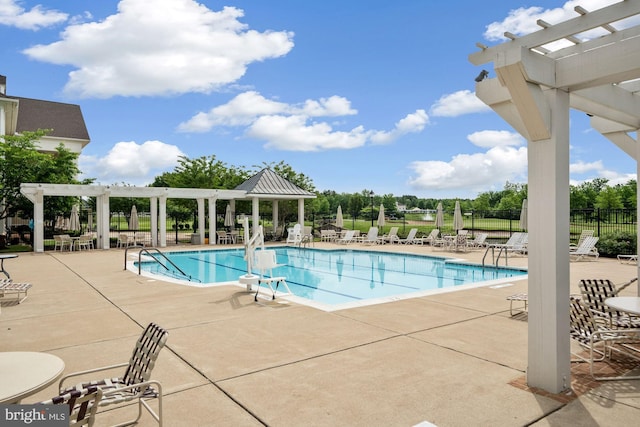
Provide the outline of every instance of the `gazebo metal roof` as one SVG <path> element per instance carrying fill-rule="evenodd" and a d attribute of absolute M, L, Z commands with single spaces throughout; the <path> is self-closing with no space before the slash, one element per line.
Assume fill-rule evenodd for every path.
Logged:
<path fill-rule="evenodd" d="M 247 197 L 258 197 L 264 199 L 288 199 L 315 198 L 316 194 L 303 189 L 289 181 L 270 169 L 265 168 L 235 188 L 235 190 L 245 191 Z"/>

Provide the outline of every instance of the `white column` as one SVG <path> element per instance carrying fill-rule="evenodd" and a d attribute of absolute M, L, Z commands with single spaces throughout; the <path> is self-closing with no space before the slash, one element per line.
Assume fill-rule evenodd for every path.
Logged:
<path fill-rule="evenodd" d="M 236 213 L 236 203 L 235 199 L 231 199 L 229 202 L 229 203 L 231 207 L 231 212 L 233 220 L 233 224 L 231 228 L 233 230 L 235 229 Z"/>
<path fill-rule="evenodd" d="M 549 140 L 541 140 L 528 143 L 528 209 L 529 217 L 528 304 L 528 357 L 527 382 L 530 387 L 538 387 L 556 394 L 570 387 L 569 296 L 569 255 L 568 251 L 569 235 L 569 93 L 551 88 L 544 94 L 549 107 L 551 136 Z"/>
<path fill-rule="evenodd" d="M 279 204 L 278 200 L 273 200 L 272 208 L 273 212 L 272 218 L 273 226 L 273 232 L 275 235 L 278 226 L 279 218 Z"/>
<path fill-rule="evenodd" d="M 158 197 L 150 197 L 150 211 L 151 233 L 151 246 L 157 246 L 158 244 Z"/>
<path fill-rule="evenodd" d="M 34 251 L 37 252 L 44 252 L 44 212 L 43 208 L 44 202 L 44 196 L 42 190 L 38 190 L 35 195 L 36 203 L 34 203 L 34 227 L 33 231 L 34 235 L 33 239 Z"/>
<path fill-rule="evenodd" d="M 217 220 L 216 203 L 217 198 L 209 198 L 208 201 L 209 225 L 209 245 L 215 245 L 216 243 Z"/>
<path fill-rule="evenodd" d="M 302 226 L 304 226 L 304 199 L 298 199 L 298 223 Z"/>
<path fill-rule="evenodd" d="M 257 233 L 259 226 L 259 198 L 255 196 L 252 200 L 252 214 L 253 230 L 253 234 Z"/>
<path fill-rule="evenodd" d="M 98 246 L 105 250 L 110 248 L 110 191 L 105 191 L 102 195 L 98 197 L 97 204 L 97 214 Z"/>
<path fill-rule="evenodd" d="M 197 198 L 198 214 L 198 229 L 199 241 L 202 246 L 205 240 L 205 228 L 206 224 L 205 211 L 205 202 L 204 198 Z"/>
<path fill-rule="evenodd" d="M 166 196 L 159 197 L 159 243 L 158 241 L 160 247 L 167 247 L 167 237 L 166 228 L 167 224 L 166 211 L 166 204 L 167 200 Z"/>

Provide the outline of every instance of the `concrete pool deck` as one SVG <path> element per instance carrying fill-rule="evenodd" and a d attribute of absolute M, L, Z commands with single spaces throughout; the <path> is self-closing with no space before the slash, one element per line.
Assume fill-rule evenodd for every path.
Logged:
<path fill-rule="evenodd" d="M 425 420 L 438 426 L 497 426 L 634 425 L 640 417 L 640 381 L 625 380 L 573 386 L 580 395 L 551 396 L 532 392 L 522 386 L 527 364 L 527 315 L 509 317 L 508 295 L 527 291 L 526 279 L 505 287 L 485 287 L 331 312 L 327 312 L 283 301 L 255 303 L 252 295 L 237 286 L 198 288 L 147 279 L 124 270 L 124 250 L 113 249 L 76 252 L 23 253 L 4 264 L 14 280 L 33 283 L 28 299 L 19 305 L 3 304 L 0 316 L 0 351 L 46 351 L 63 358 L 68 372 L 126 361 L 141 330 L 152 321 L 169 330 L 169 339 L 157 362 L 153 377 L 163 383 L 165 426 L 298 426 L 302 425 L 413 426 Z M 571 262 L 571 292 L 577 293 L 580 278 L 608 278 L 619 284 L 637 275 L 636 266 L 602 258 L 596 262 Z M 402 251 L 458 257 L 478 262 L 484 251 L 454 254 L 425 246 L 389 245 L 372 247 L 355 244 L 353 248 Z M 99 413 L 96 426 L 112 424 L 134 412 L 134 406 Z M 56 393 L 54 385 L 24 400 L 24 404 L 47 399 Z M 526 267 L 527 257 L 509 258 L 509 265 Z M 139 426 L 155 425 L 145 413 Z M 623 293 L 634 296 L 638 288 L 634 284 Z M 334 247 L 338 245 L 316 243 L 315 248 Z"/>

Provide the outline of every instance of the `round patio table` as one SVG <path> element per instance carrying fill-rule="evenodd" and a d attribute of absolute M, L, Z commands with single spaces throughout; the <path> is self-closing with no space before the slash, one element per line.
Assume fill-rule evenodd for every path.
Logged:
<path fill-rule="evenodd" d="M 636 315 L 640 315 L 640 297 L 627 296 L 623 297 L 614 297 L 605 299 L 605 304 L 613 309 Z"/>
<path fill-rule="evenodd" d="M 40 352 L 17 352 L 0 352 L 0 404 L 17 404 L 24 398 L 40 391 L 47 387 L 59 379 L 64 371 L 65 365 L 64 361 L 60 358 L 52 354 Z"/>

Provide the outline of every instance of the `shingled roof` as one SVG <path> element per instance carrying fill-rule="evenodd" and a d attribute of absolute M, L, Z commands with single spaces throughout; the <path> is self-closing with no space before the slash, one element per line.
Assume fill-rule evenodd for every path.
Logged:
<path fill-rule="evenodd" d="M 8 96 L 19 101 L 18 116 L 16 127 L 16 131 L 20 133 L 26 131 L 35 131 L 39 129 L 50 129 L 51 131 L 47 136 L 70 139 L 90 140 L 83 116 L 79 105 L 40 100 L 20 97 Z"/>
<path fill-rule="evenodd" d="M 305 190 L 287 180 L 268 168 L 265 168 L 235 188 L 235 190 L 241 190 L 246 191 L 248 197 L 257 195 L 262 196 L 268 196 L 274 198 L 278 196 L 298 196 L 302 198 L 312 198 L 317 196 L 313 193 Z"/>

